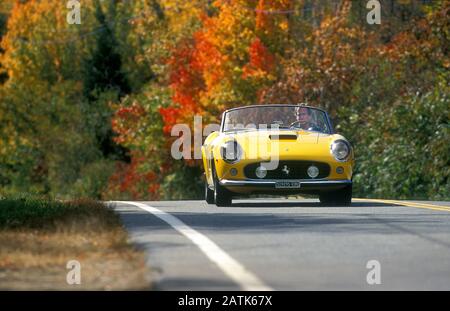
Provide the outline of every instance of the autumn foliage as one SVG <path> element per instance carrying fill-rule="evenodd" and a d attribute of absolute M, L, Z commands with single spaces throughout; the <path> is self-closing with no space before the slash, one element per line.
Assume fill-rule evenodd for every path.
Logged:
<path fill-rule="evenodd" d="M 202 196 L 201 162 L 193 160 L 174 160 L 170 153 L 173 125 L 186 124 L 192 128 L 194 115 L 203 116 L 203 125 L 219 122 L 224 109 L 252 104 L 305 102 L 328 109 L 338 131 L 348 137 L 356 147 L 358 164 L 355 174 L 355 193 L 361 196 L 443 198 L 449 194 L 448 106 L 449 56 L 449 1 L 441 1 L 425 4 L 419 0 L 395 2 L 385 0 L 400 13 L 383 8 L 383 25 L 367 25 L 364 1 L 334 0 L 325 1 L 255 0 L 173 0 L 124 2 L 88 0 L 84 2 L 83 26 L 70 27 L 66 22 L 63 5 L 58 0 L 11 1 L 7 13 L 0 11 L 0 20 L 8 20 L 1 29 L 0 74 L 0 190 L 7 192 L 34 191 L 63 197 L 84 196 L 143 199 L 198 198 Z M 104 72 L 122 83 L 98 81 Z M 112 65 L 101 52 L 110 51 Z"/>

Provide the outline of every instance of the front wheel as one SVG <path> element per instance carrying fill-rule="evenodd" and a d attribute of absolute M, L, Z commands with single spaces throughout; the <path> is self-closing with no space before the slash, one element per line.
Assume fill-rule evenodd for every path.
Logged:
<path fill-rule="evenodd" d="M 224 187 L 221 185 L 216 174 L 215 169 L 213 166 L 213 172 L 214 192 L 214 198 L 215 204 L 219 207 L 221 207 L 230 206 L 232 202 L 232 196 L 230 192 Z"/>
<path fill-rule="evenodd" d="M 205 181 L 205 199 L 208 204 L 213 204 L 215 203 L 214 198 L 214 191 L 210 189 L 209 188 L 208 183 L 209 182 Z"/>
<path fill-rule="evenodd" d="M 350 206 L 351 205 L 352 195 L 352 185 L 349 185 L 342 189 L 330 192 L 324 193 L 319 195 L 320 202 L 324 205 Z"/>
<path fill-rule="evenodd" d="M 228 190 L 221 185 L 216 177 L 214 180 L 214 194 L 215 204 L 219 207 L 221 207 L 230 206 L 232 202 L 232 197 Z"/>

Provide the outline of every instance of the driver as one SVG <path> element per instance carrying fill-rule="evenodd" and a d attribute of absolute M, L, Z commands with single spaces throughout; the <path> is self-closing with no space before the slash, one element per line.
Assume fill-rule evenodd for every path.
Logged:
<path fill-rule="evenodd" d="M 319 129 L 316 124 L 312 122 L 312 116 L 311 118 L 312 110 L 306 107 L 296 107 L 295 110 L 296 121 L 292 124 L 292 126 L 306 130 L 311 131 L 320 131 L 320 127 Z"/>

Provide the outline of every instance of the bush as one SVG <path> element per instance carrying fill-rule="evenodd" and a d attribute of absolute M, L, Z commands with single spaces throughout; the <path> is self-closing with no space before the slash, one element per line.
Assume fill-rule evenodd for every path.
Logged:
<path fill-rule="evenodd" d="M 448 108 L 450 104 L 449 95 L 449 87 L 443 82 L 438 84 L 430 91 L 423 95 L 415 94 L 397 100 L 392 104 L 385 103 L 377 109 L 372 111 L 372 116 L 364 126 L 364 132 L 355 143 L 357 162 L 356 172 L 354 178 L 356 195 L 360 196 L 409 199 L 450 199 L 450 184 L 449 180 L 450 170 L 450 126 Z"/>
<path fill-rule="evenodd" d="M 99 230 L 108 226 L 116 226 L 120 224 L 119 218 L 115 215 L 113 211 L 107 208 L 103 204 L 90 200 L 78 200 L 67 202 L 39 198 L 26 195 L 19 195 L 17 196 L 0 199 L 0 229 L 47 229 L 52 230 L 62 226 L 69 227 L 73 227 L 74 223 L 85 226 L 84 230 Z M 93 219 L 98 219 L 95 225 Z"/>
<path fill-rule="evenodd" d="M 115 162 L 110 160 L 99 160 L 99 161 L 91 163 L 82 168 L 78 180 L 74 183 L 72 188 L 69 194 L 70 197 L 85 197 L 90 198 L 101 199 L 103 194 L 107 187 L 110 176 L 113 174 L 115 167 Z"/>
<path fill-rule="evenodd" d="M 182 166 L 178 169 L 175 169 L 173 173 L 165 177 L 163 182 L 161 186 L 161 195 L 162 199 L 178 200 L 185 199 L 203 199 L 203 179 L 200 177 L 202 173 L 202 168 L 198 167 L 191 167 L 183 165 L 179 165 Z"/>

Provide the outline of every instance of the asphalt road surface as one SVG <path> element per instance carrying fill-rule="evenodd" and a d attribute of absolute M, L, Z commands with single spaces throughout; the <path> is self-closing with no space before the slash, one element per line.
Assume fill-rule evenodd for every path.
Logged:
<path fill-rule="evenodd" d="M 152 273 L 155 290 L 450 290 L 450 202 L 434 202 L 384 201 L 355 200 L 351 207 L 322 207 L 317 200 L 256 199 L 233 201 L 233 207 L 220 208 L 200 201 L 122 202 L 111 203 L 120 214 L 133 242 L 145 250 Z"/>

